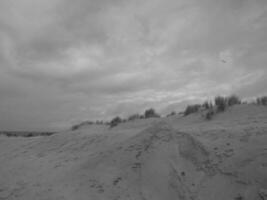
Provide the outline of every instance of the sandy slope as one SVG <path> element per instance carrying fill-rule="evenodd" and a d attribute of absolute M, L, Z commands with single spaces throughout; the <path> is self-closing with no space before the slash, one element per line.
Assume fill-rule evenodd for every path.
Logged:
<path fill-rule="evenodd" d="M 65 132 L 45 137 L 23 138 L 10 138 L 0 135 L 0 200 L 14 199 L 25 200 L 52 200 L 56 199 L 77 200 L 169 200 L 179 199 L 212 200 L 229 200 L 233 199 L 240 200 L 244 199 L 255 200 L 267 199 L 267 108 L 262 106 L 246 105 L 232 107 L 223 114 L 216 115 L 214 119 L 210 121 L 205 120 L 198 114 L 182 117 L 175 116 L 170 118 L 141 120 L 126 123 L 112 129 L 102 126 L 88 126 L 72 132 Z"/>

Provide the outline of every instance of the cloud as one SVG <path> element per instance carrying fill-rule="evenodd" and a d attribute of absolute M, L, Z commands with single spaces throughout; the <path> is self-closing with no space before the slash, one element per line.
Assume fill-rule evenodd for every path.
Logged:
<path fill-rule="evenodd" d="M 237 93 L 244 97 L 251 97 L 266 93 L 264 75 L 266 75 L 266 61 L 267 3 L 262 0 L 251 1 L 245 0 L 234 0 L 218 1 L 211 0 L 197 1 L 155 0 L 141 1 L 101 0 L 97 1 L 79 0 L 75 1 L 67 0 L 46 1 L 42 0 L 2 0 L 0 6 L 0 111 L 6 114 L 0 117 L 0 128 L 5 129 L 52 129 L 67 126 L 76 121 L 87 119 L 108 119 L 115 115 L 126 115 L 132 112 L 142 111 L 146 108 L 153 106 L 162 112 L 169 111 L 174 104 L 179 109 L 188 102 L 210 98 L 215 95 Z"/>

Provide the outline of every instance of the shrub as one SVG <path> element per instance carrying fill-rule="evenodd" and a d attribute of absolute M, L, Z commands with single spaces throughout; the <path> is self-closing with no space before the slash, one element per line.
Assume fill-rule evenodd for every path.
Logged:
<path fill-rule="evenodd" d="M 121 118 L 117 116 L 118 117 L 113 118 L 110 122 L 110 126 L 111 128 L 116 126 L 123 121 L 122 120 Z"/>
<path fill-rule="evenodd" d="M 146 110 L 144 114 L 144 117 L 147 118 L 160 117 L 160 115 L 156 113 L 156 111 L 152 108 L 147 110 Z"/>
<path fill-rule="evenodd" d="M 264 97 L 258 97 L 256 100 L 257 104 L 260 105 L 267 105 L 267 96 L 262 96 Z"/>
<path fill-rule="evenodd" d="M 215 100 L 215 105 L 217 106 L 217 110 L 220 112 L 226 111 L 225 110 L 228 103 L 227 102 L 227 98 L 220 96 L 216 96 L 214 102 Z"/>
<path fill-rule="evenodd" d="M 256 99 L 256 104 L 261 105 L 261 99 L 259 98 Z"/>
<path fill-rule="evenodd" d="M 138 119 L 140 119 L 142 117 L 138 114 L 132 114 L 134 115 L 130 115 L 128 118 L 128 121 L 132 121 Z"/>
<path fill-rule="evenodd" d="M 261 97 L 262 106 L 263 105 L 267 105 L 267 96 L 263 97 Z"/>
<path fill-rule="evenodd" d="M 238 96 L 234 95 L 232 95 L 228 97 L 227 100 L 228 106 L 236 105 L 237 104 L 241 104 L 241 101 Z"/>
<path fill-rule="evenodd" d="M 26 137 L 33 137 L 34 135 L 34 133 L 29 133 L 24 136 Z"/>
<path fill-rule="evenodd" d="M 208 101 L 205 101 L 202 105 L 203 108 L 208 109 L 209 109 L 209 105 L 210 106 Z"/>
<path fill-rule="evenodd" d="M 189 105 L 187 106 L 185 111 L 184 112 L 184 116 L 186 116 L 192 113 L 194 113 L 198 112 L 201 106 L 202 105 L 196 104 L 194 105 Z"/>
<path fill-rule="evenodd" d="M 235 95 L 232 95 L 228 97 L 217 96 L 214 101 L 216 106 L 217 106 L 217 111 L 220 112 L 224 112 L 227 107 L 228 106 L 232 106 L 237 104 L 241 104 L 241 101 L 239 97 Z"/>
<path fill-rule="evenodd" d="M 213 116 L 215 113 L 213 109 L 212 109 L 208 110 L 208 111 L 205 116 L 205 117 L 207 120 L 211 120 Z"/>
<path fill-rule="evenodd" d="M 171 113 L 166 116 L 167 117 L 173 116 L 177 114 L 175 113 L 177 112 L 173 111 Z"/>
<path fill-rule="evenodd" d="M 110 126 L 110 122 L 106 121 L 108 122 L 104 122 L 104 125 L 109 126 Z"/>
<path fill-rule="evenodd" d="M 73 125 L 71 128 L 72 131 L 76 130 L 81 126 L 77 125 Z"/>
<path fill-rule="evenodd" d="M 105 123 L 101 120 L 98 120 L 94 123 L 98 125 L 103 125 Z"/>
<path fill-rule="evenodd" d="M 91 121 L 85 121 L 83 122 L 82 122 L 78 124 L 72 126 L 71 129 L 72 131 L 76 130 L 85 125 L 91 125 L 95 123 Z"/>

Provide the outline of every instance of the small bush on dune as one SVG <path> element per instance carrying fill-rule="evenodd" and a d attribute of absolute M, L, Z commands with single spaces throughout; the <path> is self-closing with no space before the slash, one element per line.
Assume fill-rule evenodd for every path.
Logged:
<path fill-rule="evenodd" d="M 212 102 L 206 101 L 202 104 L 202 108 L 204 108 L 206 110 L 212 109 L 213 107 L 213 106 Z"/>
<path fill-rule="evenodd" d="M 213 116 L 215 113 L 213 109 L 212 109 L 208 110 L 208 111 L 205 116 L 205 119 L 210 120 L 211 120 Z"/>
<path fill-rule="evenodd" d="M 144 117 L 147 118 L 154 118 L 157 117 L 155 118 L 160 117 L 160 115 L 156 113 L 156 111 L 152 108 L 147 110 L 146 110 L 144 114 Z"/>
<path fill-rule="evenodd" d="M 241 104 L 241 101 L 238 96 L 234 95 L 230 95 L 232 96 L 227 97 L 227 100 L 228 106 L 232 106 L 237 104 Z"/>
<path fill-rule="evenodd" d="M 267 105 L 267 96 L 263 97 L 261 99 L 262 105 Z"/>
<path fill-rule="evenodd" d="M 83 122 L 82 122 L 78 124 L 72 126 L 71 129 L 72 131 L 76 130 L 85 125 L 91 125 L 95 123 L 91 121 L 85 121 Z"/>
<path fill-rule="evenodd" d="M 166 117 L 168 117 L 176 115 L 176 113 L 177 112 L 173 111 L 171 113 L 166 115 Z"/>
<path fill-rule="evenodd" d="M 216 113 L 220 112 L 224 112 L 227 108 L 228 107 L 239 104 L 243 103 L 237 95 L 233 95 L 229 96 L 225 96 L 227 97 L 222 96 L 218 96 L 214 98 L 214 105 L 212 102 L 206 101 L 202 104 L 188 105 L 183 113 L 184 116 L 186 116 L 192 113 L 201 112 L 203 117 L 208 120 L 212 119 L 212 118 Z M 267 105 L 267 97 L 260 97 L 262 98 L 257 98 L 257 104 L 266 105 Z"/>
<path fill-rule="evenodd" d="M 80 126 L 78 125 L 73 125 L 71 128 L 72 132 L 73 131 L 77 130 Z"/>
<path fill-rule="evenodd" d="M 113 118 L 110 122 L 110 126 L 111 128 L 116 126 L 123 121 L 122 120 L 121 118 L 117 116 L 118 117 Z"/>
<path fill-rule="evenodd" d="M 33 137 L 34 135 L 34 133 L 29 133 L 24 136 L 26 137 Z"/>
<path fill-rule="evenodd" d="M 140 119 L 142 117 L 138 114 L 132 114 L 134 115 L 130 115 L 128 118 L 128 121 L 132 121 L 138 119 Z"/>
<path fill-rule="evenodd" d="M 262 96 L 264 97 L 259 97 L 256 99 L 256 103 L 259 105 L 267 105 L 267 96 Z"/>
<path fill-rule="evenodd" d="M 210 106 L 208 101 L 205 101 L 202 105 L 203 108 L 208 109 L 209 109 Z"/>
<path fill-rule="evenodd" d="M 220 112 L 221 112 L 225 111 L 227 104 L 227 98 L 220 96 L 216 96 L 214 101 L 216 106 L 217 106 L 217 110 Z"/>
<path fill-rule="evenodd" d="M 241 104 L 241 101 L 239 97 L 235 95 L 232 95 L 228 97 L 217 96 L 214 101 L 216 106 L 217 106 L 217 111 L 222 112 L 226 110 L 227 106 L 231 106 L 239 104 Z"/>
<path fill-rule="evenodd" d="M 146 117 L 144 115 L 140 115 L 140 119 L 144 119 Z"/>
<path fill-rule="evenodd" d="M 196 104 L 194 105 L 189 105 L 187 106 L 185 111 L 184 112 L 184 116 L 186 116 L 192 113 L 194 113 L 198 112 L 201 106 L 202 105 Z"/>
<path fill-rule="evenodd" d="M 98 125 L 103 125 L 105 123 L 101 120 L 98 120 L 94 123 Z"/>

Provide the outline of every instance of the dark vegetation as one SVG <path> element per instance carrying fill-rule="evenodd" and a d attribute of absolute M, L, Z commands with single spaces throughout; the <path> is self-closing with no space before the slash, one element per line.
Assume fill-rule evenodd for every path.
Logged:
<path fill-rule="evenodd" d="M 256 103 L 259 105 L 265 105 L 266 107 L 267 103 L 267 96 L 262 96 L 264 97 L 259 97 L 256 99 Z"/>
<path fill-rule="evenodd" d="M 212 109 L 210 109 L 206 112 L 205 117 L 207 120 L 211 120 L 213 116 L 215 113 L 216 112 Z"/>
<path fill-rule="evenodd" d="M 95 123 L 91 121 L 85 121 L 79 124 L 73 125 L 71 129 L 72 130 L 76 130 L 80 128 L 82 126 L 87 125 L 91 125 Z"/>
<path fill-rule="evenodd" d="M 238 96 L 234 95 L 231 95 L 233 96 L 228 97 L 227 104 L 228 102 L 228 106 L 236 105 L 237 104 L 241 104 L 242 102 Z"/>
<path fill-rule="evenodd" d="M 188 105 L 185 111 L 184 112 L 184 116 L 201 111 L 202 111 L 206 114 L 204 114 L 205 119 L 210 120 L 212 119 L 213 115 L 220 112 L 224 112 L 228 107 L 238 104 L 241 104 L 241 101 L 239 97 L 235 95 L 230 95 L 232 96 L 225 96 L 227 97 L 219 96 L 218 96 L 214 98 L 214 102 L 211 102 L 205 101 L 202 105 L 198 104 L 192 105 Z"/>
<path fill-rule="evenodd" d="M 176 113 L 177 112 L 173 111 L 169 114 L 165 116 L 168 117 L 170 117 L 176 115 Z"/>
<path fill-rule="evenodd" d="M 147 118 L 156 118 L 160 117 L 160 115 L 156 113 L 156 112 L 153 108 L 149 108 L 151 109 L 146 110 L 144 114 L 144 117 Z"/>
<path fill-rule="evenodd" d="M 26 132 L 20 131 L 2 131 L 1 130 L 0 135 L 4 135 L 8 137 L 29 137 L 44 136 L 49 136 L 55 134 L 55 132 L 28 132 L 24 131 Z"/>
<path fill-rule="evenodd" d="M 146 110 L 145 110 L 144 114 L 138 114 L 138 113 L 130 115 L 127 119 L 122 118 L 118 116 L 114 117 L 110 122 L 105 122 L 101 120 L 102 121 L 97 120 L 96 122 L 92 121 L 85 121 L 78 124 L 72 126 L 71 129 L 72 131 L 77 130 L 83 126 L 88 125 L 109 125 L 111 129 L 112 128 L 116 126 L 121 123 L 124 123 L 128 121 L 133 121 L 138 119 L 153 118 L 158 118 L 161 116 L 154 110 L 156 109 L 151 108 Z"/>
<path fill-rule="evenodd" d="M 205 101 L 202 105 L 203 108 L 208 109 L 213 108 L 213 106 L 212 102 Z"/>
<path fill-rule="evenodd" d="M 189 105 L 187 106 L 185 111 L 184 112 L 184 116 L 186 116 L 192 113 L 194 113 L 198 112 L 201 107 L 201 105 L 199 104 L 195 104 L 193 105 Z"/>
<path fill-rule="evenodd" d="M 237 104 L 241 104 L 241 101 L 238 96 L 234 95 L 232 95 L 228 97 L 217 96 L 214 101 L 215 102 L 215 106 L 217 106 L 217 110 L 218 112 L 222 112 L 226 110 L 227 107 L 232 106 Z"/>
<path fill-rule="evenodd" d="M 112 127 L 116 126 L 123 121 L 118 115 L 117 117 L 113 118 L 110 123 L 110 127 L 112 128 Z"/>
<path fill-rule="evenodd" d="M 224 112 L 226 110 L 227 102 L 227 97 L 218 96 L 216 97 L 215 97 L 214 101 L 216 108 L 217 106 L 217 111 L 220 112 Z"/>
<path fill-rule="evenodd" d="M 229 107 L 240 104 L 247 104 L 249 103 L 245 101 L 241 101 L 241 99 L 236 95 L 232 95 L 228 96 L 216 96 L 213 101 L 205 101 L 205 102 L 201 104 L 197 104 L 189 105 L 187 106 L 184 112 L 178 114 L 182 114 L 183 116 L 187 116 L 193 113 L 196 113 L 201 112 L 203 117 L 208 120 L 211 120 L 215 114 L 226 111 Z M 158 118 L 161 116 L 155 111 L 154 107 L 149 109 L 145 110 L 143 114 L 138 114 L 138 113 L 130 115 L 127 119 L 124 119 L 118 116 L 114 117 L 110 122 L 98 121 L 95 122 L 91 121 L 86 121 L 76 125 L 72 126 L 71 130 L 76 130 L 85 125 L 94 125 L 92 124 L 101 125 L 106 125 L 110 126 L 111 129 L 121 123 L 127 122 L 128 121 L 132 121 L 140 119 L 154 118 Z M 253 104 L 266 106 L 267 104 L 267 96 L 262 96 L 264 97 L 258 97 L 254 103 L 253 101 Z M 176 115 L 177 115 L 177 113 L 173 111 L 165 117 L 170 117 Z"/>
<path fill-rule="evenodd" d="M 199 112 L 200 111 L 205 114 L 204 115 L 205 119 L 209 120 L 217 113 L 223 112 L 227 110 L 229 107 L 240 104 L 248 104 L 248 102 L 246 101 L 241 101 L 241 99 L 236 95 L 233 95 L 229 96 L 219 96 L 215 97 L 213 102 L 211 102 L 205 101 L 202 105 L 198 104 L 190 105 L 187 106 L 183 114 L 186 116 L 190 114 Z M 267 96 L 262 96 L 264 97 L 258 97 L 255 102 L 250 102 L 253 104 L 266 106 L 267 104 Z"/>
<path fill-rule="evenodd" d="M 132 114 L 134 115 L 131 115 L 128 117 L 128 121 L 132 121 L 137 119 L 141 119 L 142 116 L 138 114 Z"/>
<path fill-rule="evenodd" d="M 122 119 L 119 117 L 118 116 L 114 118 L 110 121 L 110 124 L 109 122 L 111 128 L 116 126 L 121 123 L 123 123 L 129 121 L 133 121 L 138 119 L 151 118 L 158 118 L 161 116 L 154 110 L 156 109 L 151 108 L 146 110 L 145 111 L 143 115 L 137 114 L 130 115 L 126 121 L 126 119 Z"/>
<path fill-rule="evenodd" d="M 95 121 L 85 121 L 78 124 L 72 126 L 71 129 L 72 131 L 73 129 L 73 131 L 78 129 L 83 126 L 88 125 L 109 125 L 109 122 L 105 122 L 102 120 L 96 120 L 98 121 L 93 122 Z"/>

